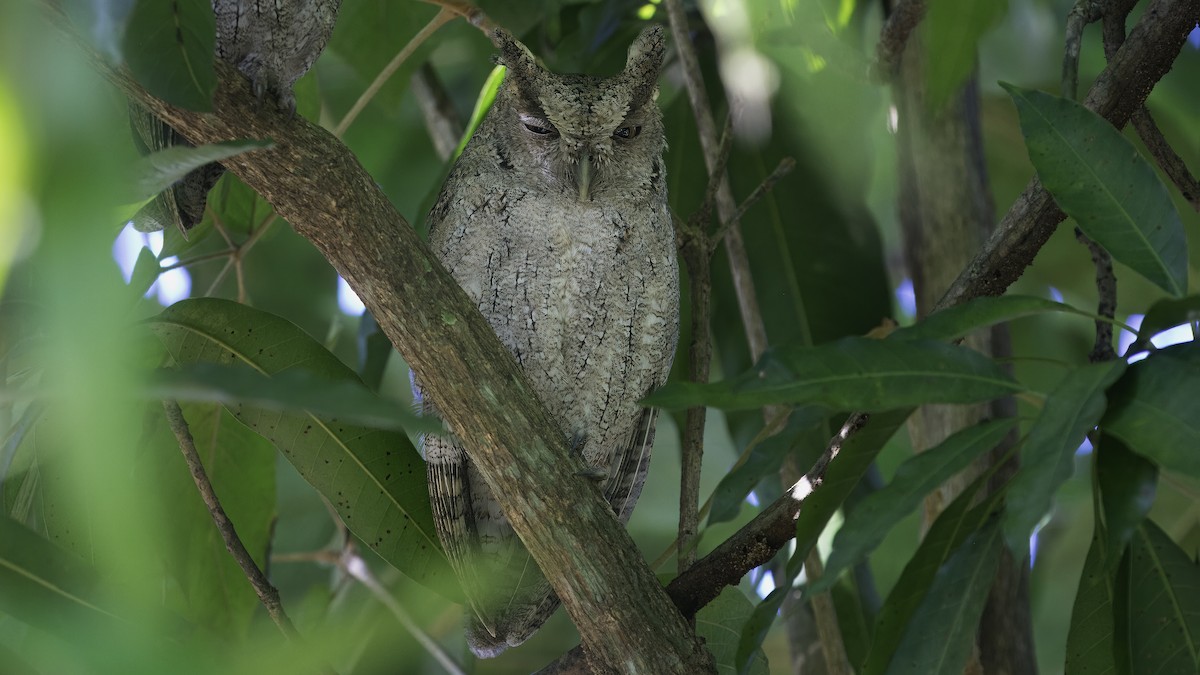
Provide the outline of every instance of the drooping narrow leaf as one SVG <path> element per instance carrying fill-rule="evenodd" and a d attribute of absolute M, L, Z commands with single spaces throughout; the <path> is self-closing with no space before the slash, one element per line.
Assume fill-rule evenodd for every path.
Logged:
<path fill-rule="evenodd" d="M 1111 390 L 1109 410 L 1100 424 L 1104 432 L 1117 438 L 1131 450 L 1151 460 L 1161 468 L 1200 478 L 1200 343 L 1190 342 L 1158 350 L 1145 359 L 1130 366 L 1127 373 Z"/>
<path fill-rule="evenodd" d="M 969 536 L 984 526 L 1000 504 L 1003 492 L 992 493 L 982 504 L 972 506 L 978 492 L 989 478 L 986 474 L 974 482 L 941 513 L 927 532 L 916 552 L 905 566 L 903 571 L 878 613 L 873 640 L 861 671 L 862 675 L 880 675 L 887 670 L 906 630 L 942 565 Z"/>
<path fill-rule="evenodd" d="M 1193 295 L 1187 297 L 1175 299 L 1166 299 L 1156 302 L 1146 313 L 1142 321 L 1137 338 L 1129 349 L 1129 354 L 1149 348 L 1153 337 L 1170 328 L 1190 322 L 1200 321 L 1200 295 Z"/>
<path fill-rule="evenodd" d="M 140 158 L 135 169 L 137 180 L 137 199 L 146 199 L 155 195 L 171 186 L 192 171 L 204 165 L 222 160 L 248 151 L 272 147 L 272 142 L 264 140 L 242 140 L 223 142 L 195 147 L 189 146 L 175 146 L 160 150 Z"/>
<path fill-rule="evenodd" d="M 998 523 L 993 522 L 968 538 L 939 570 L 923 601 L 913 616 L 887 670 L 888 675 L 957 675 L 962 672 L 973 647 L 980 618 L 1001 558 L 1003 539 Z"/>
<path fill-rule="evenodd" d="M 738 641 L 743 626 L 752 613 L 754 606 L 741 590 L 736 587 L 728 587 L 712 602 L 699 611 L 696 616 L 696 630 L 698 635 L 704 639 L 705 645 L 713 655 L 718 673 L 731 674 L 737 672 L 734 664 Z M 754 675 L 767 675 L 768 668 L 765 654 L 759 649 L 754 654 L 748 667 L 744 672 Z"/>
<path fill-rule="evenodd" d="M 833 586 L 842 572 L 859 562 L 881 543 L 893 526 L 908 515 L 919 505 L 926 494 L 970 464 L 975 458 L 997 446 L 1015 425 L 1016 419 L 1001 419 L 982 423 L 957 432 L 938 445 L 907 460 L 898 467 L 891 483 L 869 496 L 850 512 L 836 536 L 822 577 L 810 587 L 809 592 L 817 593 Z"/>
<path fill-rule="evenodd" d="M 1104 412 L 1106 403 L 1105 392 L 1125 370 L 1126 362 L 1119 360 L 1083 366 L 1069 373 L 1049 396 L 1028 434 L 1021 453 L 1021 466 L 1008 488 L 1008 507 L 1005 514 L 1003 528 L 1006 541 L 1017 559 L 1023 558 L 1028 546 L 1028 539 L 1037 523 L 1050 508 L 1054 493 L 1070 477 L 1074 464 L 1074 453 L 1086 435 L 1099 421 Z"/>
<path fill-rule="evenodd" d="M 1111 573 L 1106 569 L 1106 545 L 1097 525 L 1097 532 L 1094 536 L 1085 561 L 1073 607 L 1067 641 L 1065 668 L 1065 675 L 1117 675 L 1118 671 L 1114 649 L 1116 638 L 1114 631 L 1114 592 Z"/>
<path fill-rule="evenodd" d="M 425 480 L 424 463 L 404 434 L 350 425 L 340 420 L 306 413 L 271 412 L 238 404 L 227 407 L 241 422 L 274 443 L 308 482 L 329 500 L 352 531 L 386 561 L 419 582 L 453 597 L 457 590 L 434 529 Z M 205 297 L 176 303 L 148 322 L 178 363 L 243 363 L 269 375 L 300 367 L 325 380 L 361 383 L 353 371 L 295 325 L 279 317 L 233 302 Z"/>
<path fill-rule="evenodd" d="M 825 418 L 826 412 L 816 406 L 805 406 L 792 411 L 785 428 L 754 447 L 744 463 L 731 469 L 721 480 L 714 490 L 708 525 L 734 520 L 747 497 L 764 476 L 777 474 L 785 458 L 794 453 L 807 432 L 815 427 Z M 796 457 L 797 465 L 804 466 L 811 464 L 815 457 Z"/>
<path fill-rule="evenodd" d="M 1104 558 L 1110 574 L 1114 573 L 1121 559 L 1122 554 L 1134 533 L 1150 511 L 1155 499 L 1158 471 L 1150 461 L 1132 452 L 1117 439 L 1107 434 L 1102 437 L 1094 455 L 1096 464 L 1096 481 L 1099 489 L 1100 511 L 1103 519 L 1104 533 L 1103 542 L 1106 548 Z"/>
<path fill-rule="evenodd" d="M 783 347 L 769 351 L 751 371 L 731 380 L 705 385 L 678 383 L 660 389 L 646 400 L 648 404 L 673 409 L 705 405 L 729 409 L 743 409 L 776 404 L 821 404 L 836 410 L 883 411 L 930 403 L 976 403 L 1019 392 L 1023 389 L 993 361 L 971 349 L 934 341 L 912 340 L 878 340 L 853 337 L 814 347 Z"/>
<path fill-rule="evenodd" d="M 1151 520 L 1145 520 L 1131 541 L 1129 556 L 1129 584 L 1128 593 L 1130 657 L 1138 672 L 1182 675 L 1200 672 L 1200 566 Z"/>
<path fill-rule="evenodd" d="M 129 15 L 122 42 L 125 59 L 135 78 L 153 94 L 175 105 L 202 112 L 211 111 L 211 98 L 216 85 L 216 76 L 213 64 L 215 37 L 215 20 L 210 0 L 177 0 L 170 2 L 159 0 L 137 0 L 136 6 Z"/>
<path fill-rule="evenodd" d="M 1127 138 L 1100 116 L 1079 103 L 1045 93 L 1003 84 L 1016 103 L 1030 159 L 1042 183 L 1086 235 L 1104 247 L 1114 258 L 1173 295 L 1180 296 L 1187 292 L 1187 240 L 1181 221 L 1160 178 Z"/>
<path fill-rule="evenodd" d="M 898 329 L 888 337 L 894 340 L 930 339 L 939 340 L 954 340 L 965 336 L 978 329 L 1024 317 L 1053 312 L 1092 316 L 1066 304 L 1035 296 L 1008 295 L 996 297 L 980 297 L 963 304 L 941 310 L 911 326 Z"/>
<path fill-rule="evenodd" d="M 745 625 L 739 642 L 736 663 L 739 672 L 743 672 L 755 651 L 760 647 L 788 589 L 803 567 L 803 563 L 826 525 L 867 471 L 884 446 L 911 414 L 913 409 L 904 409 L 872 415 L 868 424 L 844 442 L 836 458 L 830 463 L 820 484 L 815 487 L 806 479 L 800 483 L 798 493 L 794 497 L 804 500 L 796 524 L 795 551 L 789 561 L 783 579 L 776 579 L 777 589 L 761 602 Z"/>

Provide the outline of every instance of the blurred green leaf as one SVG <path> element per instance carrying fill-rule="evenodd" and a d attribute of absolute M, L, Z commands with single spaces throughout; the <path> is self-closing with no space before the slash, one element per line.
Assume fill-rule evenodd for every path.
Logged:
<path fill-rule="evenodd" d="M 78 620 L 102 621 L 117 620 L 116 616 L 102 608 L 102 601 L 98 594 L 98 574 L 81 559 L 56 546 L 7 516 L 0 515 L 0 609 L 27 623 L 56 632 L 73 630 L 79 627 Z"/>
<path fill-rule="evenodd" d="M 202 166 L 253 150 L 273 147 L 272 141 L 262 140 L 245 140 L 243 141 L 230 141 L 196 147 L 186 146 L 175 146 L 154 152 L 139 159 L 135 172 L 137 179 L 137 199 L 145 199 L 158 194 L 180 180 L 190 172 Z"/>
<path fill-rule="evenodd" d="M 941 310 L 910 326 L 898 329 L 889 335 L 889 339 L 902 340 L 924 339 L 945 340 L 954 340 L 964 337 L 978 329 L 1024 317 L 1051 312 L 1060 312 L 1088 316 L 1092 315 L 1065 304 L 1033 296 L 1007 295 L 996 297 L 980 297 L 963 304 Z"/>
<path fill-rule="evenodd" d="M 427 433 L 443 431 L 440 419 L 416 415 L 407 405 L 386 400 L 370 391 L 358 381 L 349 379 L 328 380 L 317 376 L 305 369 L 291 369 L 269 376 L 245 364 L 228 365 L 202 362 L 158 371 L 149 383 L 148 397 L 155 399 L 171 398 L 194 402 L 218 402 L 228 405 L 243 404 L 264 410 L 292 413 L 306 412 L 318 417 L 335 418 L 347 423 L 388 430 Z"/>
<path fill-rule="evenodd" d="M 1115 258 L 1172 295 L 1180 296 L 1187 292 L 1187 239 L 1180 218 L 1162 181 L 1129 140 L 1103 118 L 1077 102 L 1004 84 L 1017 106 L 1030 159 L 1045 187 L 1085 234 L 1105 248 Z"/>
<path fill-rule="evenodd" d="M 1130 543 L 1128 596 L 1130 657 L 1138 673 L 1166 673 L 1188 675 L 1200 671 L 1200 566 L 1151 520 L 1145 520 Z"/>
<path fill-rule="evenodd" d="M 350 65 L 361 79 L 363 88 L 374 79 L 436 13 L 437 9 L 423 3 L 409 2 L 380 2 L 376 0 L 345 0 L 340 7 L 338 20 L 326 51 L 336 55 Z M 401 95 L 406 91 L 412 73 L 427 57 L 438 40 L 430 40 L 416 50 L 386 82 L 372 101 L 374 105 L 394 107 L 399 104 Z"/>
<path fill-rule="evenodd" d="M 1146 313 L 1141 324 L 1137 338 L 1126 352 L 1130 354 L 1149 348 L 1152 338 L 1166 330 L 1185 323 L 1200 321 L 1200 295 L 1193 295 L 1187 297 L 1175 299 L 1166 299 L 1156 302 Z"/>
<path fill-rule="evenodd" d="M 881 543 L 893 526 L 918 507 L 926 494 L 966 467 L 979 456 L 996 447 L 1016 424 L 1016 420 L 1011 418 L 984 422 L 957 432 L 938 445 L 907 460 L 898 468 L 891 483 L 868 496 L 849 513 L 837 534 L 822 577 L 809 588 L 808 592 L 817 593 L 832 587 L 843 572 L 863 559 Z"/>
<path fill-rule="evenodd" d="M 990 478 L 986 475 L 979 478 L 966 489 L 939 515 L 922 540 L 916 552 L 907 563 L 879 612 L 872 643 L 866 660 L 860 672 L 864 675 L 880 675 L 888 669 L 906 631 L 943 563 L 970 536 L 987 522 L 1000 503 L 1003 492 L 996 492 L 976 506 L 972 506 L 979 490 Z"/>
<path fill-rule="evenodd" d="M 1126 547 L 1137 528 L 1143 522 L 1154 503 L 1158 474 L 1157 467 L 1146 459 L 1132 452 L 1117 439 L 1106 433 L 1094 451 L 1096 480 L 1099 489 L 1100 511 L 1103 518 L 1105 555 L 1104 559 L 1110 574 L 1114 573 Z"/>
<path fill-rule="evenodd" d="M 235 405 L 227 407 L 241 422 L 273 442 L 310 484 L 329 500 L 351 531 L 386 561 L 415 580 L 453 598 L 457 589 L 434 528 L 425 480 L 424 463 L 404 434 L 348 425 L 336 419 L 309 414 L 288 414 Z M 149 322 L 178 363 L 244 363 L 270 376 L 294 368 L 307 369 L 323 379 L 349 381 L 362 386 L 354 372 L 296 326 L 280 318 L 234 302 L 209 298 L 177 302 Z"/>
<path fill-rule="evenodd" d="M 179 585 L 180 601 L 174 609 L 195 623 L 229 640 L 244 639 L 260 603 L 244 572 L 229 553 L 193 481 L 174 435 L 167 429 L 161 405 L 151 404 L 149 412 L 154 421 L 153 443 L 147 448 L 145 463 L 136 470 L 145 472 L 147 483 L 160 491 L 172 526 L 160 547 L 170 573 Z M 182 408 L 205 470 L 224 511 L 236 529 L 237 535 L 260 569 L 270 570 L 268 555 L 276 512 L 275 452 L 270 443 L 241 424 L 219 405 L 186 405 Z"/>
<path fill-rule="evenodd" d="M 951 95 L 976 68 L 978 60 L 978 42 L 1006 14 L 1008 7 L 1008 0 L 930 0 L 922 28 L 925 36 L 924 65 L 929 100 L 935 110 L 942 108 Z"/>
<path fill-rule="evenodd" d="M 1200 478 L 1200 422 L 1200 343 L 1190 342 L 1156 351 L 1145 359 L 1130 366 L 1127 373 L 1111 390 L 1109 410 L 1100 424 L 1103 432 L 1118 439 L 1133 451 L 1151 460 L 1161 468 Z"/>
<path fill-rule="evenodd" d="M 1097 525 L 1097 531 L 1093 538 L 1084 563 L 1071 615 L 1064 671 L 1066 675 L 1115 675 L 1119 673 L 1114 648 L 1118 639 L 1114 631 L 1114 610 L 1112 576 L 1106 569 L 1106 545 Z"/>
<path fill-rule="evenodd" d="M 728 381 L 709 384 L 678 382 L 658 390 L 647 399 L 647 404 L 671 409 L 705 405 L 729 409 L 743 409 L 783 403 L 799 404 L 818 403 L 839 410 L 881 411 L 929 403 L 972 403 L 985 401 L 1022 391 L 1022 387 L 990 359 L 969 348 L 929 341 L 895 341 L 850 337 L 816 347 L 780 347 L 768 351 L 753 370 Z"/>
<path fill-rule="evenodd" d="M 151 93 L 174 105 L 202 112 L 211 111 L 211 100 L 217 80 L 213 65 L 215 37 L 215 20 L 210 0 L 177 0 L 173 2 L 158 0 L 139 0 L 129 16 L 124 34 L 123 49 L 126 62 L 135 78 Z"/>
<path fill-rule="evenodd" d="M 980 618 L 1001 559 L 1003 537 L 996 521 L 969 536 L 938 571 L 923 600 L 912 617 L 887 670 L 888 674 L 941 675 L 960 675 L 973 648 Z"/>
<path fill-rule="evenodd" d="M 757 654 L 761 651 L 762 644 L 775 620 L 784 600 L 791 589 L 790 584 L 779 585 L 758 604 L 743 624 L 738 640 L 734 663 L 735 671 L 739 675 L 745 675 L 751 671 Z"/>
<path fill-rule="evenodd" d="M 738 587 L 726 587 L 715 600 L 700 610 L 696 616 L 696 633 L 705 640 L 705 645 L 713 655 L 719 673 L 739 673 L 734 664 L 739 636 L 743 626 L 752 613 L 754 605 Z M 753 655 L 748 667 L 743 672 L 755 675 L 767 675 L 768 671 L 766 656 L 760 648 Z"/>
<path fill-rule="evenodd" d="M 1060 384 L 1046 399 L 1024 442 L 1019 470 L 1013 478 L 1008 491 L 1008 507 L 1004 517 L 1003 528 L 1006 541 L 1015 558 L 1022 559 L 1027 551 L 1029 537 L 1038 522 L 1052 505 L 1054 493 L 1070 476 L 1073 469 L 1075 452 L 1089 431 L 1095 427 L 1104 413 L 1106 402 L 1105 391 L 1125 372 L 1126 362 L 1117 360 L 1084 366 L 1069 372 Z"/>
<path fill-rule="evenodd" d="M 851 664 L 860 664 L 864 661 L 873 637 L 874 615 L 868 613 L 869 601 L 865 601 L 853 575 L 845 575 L 840 577 L 830 590 L 847 656 Z"/>

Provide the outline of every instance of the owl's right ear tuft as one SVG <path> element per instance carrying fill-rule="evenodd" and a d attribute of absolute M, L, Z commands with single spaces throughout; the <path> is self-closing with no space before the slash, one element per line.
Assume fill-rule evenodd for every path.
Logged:
<path fill-rule="evenodd" d="M 531 52 L 518 40 L 507 31 L 498 27 L 491 32 L 490 37 L 494 45 L 500 52 L 495 58 L 496 63 L 504 66 L 522 79 L 527 80 L 532 78 L 539 69 Z"/>

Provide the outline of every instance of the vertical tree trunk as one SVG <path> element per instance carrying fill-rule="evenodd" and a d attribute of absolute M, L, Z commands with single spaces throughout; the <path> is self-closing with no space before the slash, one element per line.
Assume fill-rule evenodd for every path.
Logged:
<path fill-rule="evenodd" d="M 915 291 L 918 317 L 926 316 L 983 244 L 994 222 L 992 198 L 989 191 L 980 130 L 978 85 L 974 76 L 941 108 L 934 109 L 925 86 L 922 48 L 919 29 L 906 47 L 893 89 L 898 118 L 900 217 L 905 244 L 905 260 Z M 1027 565 L 1006 554 L 984 611 L 975 655 L 967 672 L 1021 675 L 1036 673 L 1029 610 Z M 989 405 L 972 406 L 924 406 L 911 418 L 908 429 L 917 452 L 933 447 L 954 432 L 997 413 Z M 1000 450 L 981 459 L 926 498 L 922 528 L 927 528 L 942 510 L 993 462 L 999 461 Z M 966 345 L 989 355 L 1008 352 L 1007 330 L 1000 328 L 967 338 Z"/>

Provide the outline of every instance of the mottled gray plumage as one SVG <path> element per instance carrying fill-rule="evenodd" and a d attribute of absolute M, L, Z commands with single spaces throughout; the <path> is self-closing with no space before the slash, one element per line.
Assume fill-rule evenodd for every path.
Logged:
<path fill-rule="evenodd" d="M 269 91 L 280 109 L 295 113 L 295 99 L 292 89 L 295 82 L 307 72 L 323 50 L 332 32 L 341 0 L 211 0 L 216 22 L 215 56 L 237 67 L 251 82 L 254 93 L 261 100 Z M 184 234 L 202 220 L 208 193 L 223 173 L 223 168 L 216 162 L 196 170 L 165 191 L 135 215 L 134 222 L 141 230 L 159 230 L 173 222 Z M 135 104 L 130 105 L 131 120 L 139 150 L 146 153 L 189 143 L 166 124 Z"/>
<path fill-rule="evenodd" d="M 541 68 L 525 47 L 501 29 L 492 34 L 507 72 L 493 106 L 454 167 L 429 218 L 431 247 L 472 299 L 523 368 L 542 401 L 598 480 L 599 487 L 622 523 L 627 522 L 645 481 L 654 433 L 654 415 L 636 403 L 667 379 L 678 335 L 678 272 L 662 155 L 665 145 L 661 114 L 653 100 L 665 48 L 663 29 L 651 26 L 631 45 L 625 70 L 612 78 L 554 74 Z M 427 437 L 424 446 L 436 527 L 472 609 L 466 636 L 473 652 L 489 658 L 529 638 L 555 610 L 559 601 L 516 536 L 478 470 L 453 438 Z"/>

